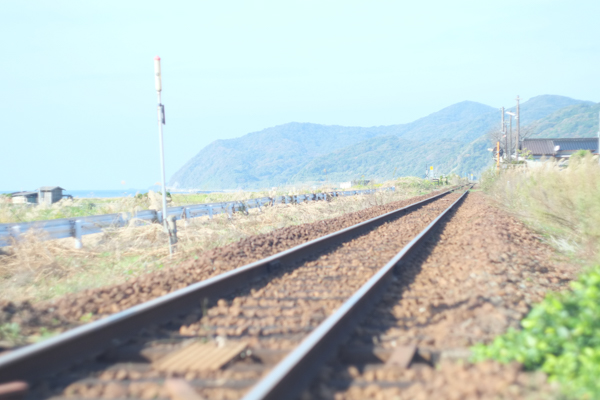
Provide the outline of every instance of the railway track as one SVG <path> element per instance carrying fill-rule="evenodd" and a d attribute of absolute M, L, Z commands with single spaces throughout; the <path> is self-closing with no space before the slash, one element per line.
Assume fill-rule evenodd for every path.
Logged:
<path fill-rule="evenodd" d="M 335 354 L 356 323 L 361 320 L 393 280 L 393 271 L 436 227 L 447 213 L 459 205 L 468 191 L 456 192 L 449 191 L 295 247 L 267 258 L 198 283 L 70 331 L 41 343 L 16 350 L 0 358 L 0 383 L 21 380 L 31 384 L 26 398 L 36 399 L 115 398 L 170 398 L 163 381 L 171 377 L 182 377 L 205 399 L 278 399 L 298 397 L 328 359 Z"/>

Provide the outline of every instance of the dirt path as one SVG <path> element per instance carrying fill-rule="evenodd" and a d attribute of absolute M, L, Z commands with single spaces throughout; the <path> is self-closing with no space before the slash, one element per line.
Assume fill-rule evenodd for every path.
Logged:
<path fill-rule="evenodd" d="M 555 253 L 521 223 L 496 207 L 480 192 L 469 193 L 464 203 L 436 236 L 431 239 L 417 257 L 401 267 L 396 280 L 374 312 L 355 332 L 336 360 L 322 370 L 320 380 L 313 385 L 311 398 L 360 399 L 370 398 L 425 399 L 462 399 L 531 398 L 532 384 L 539 398 L 549 398 L 543 378 L 521 373 L 517 365 L 505 366 L 490 362 L 477 365 L 457 364 L 456 359 L 468 359 L 468 347 L 482 341 L 488 341 L 512 327 L 517 327 L 533 303 L 540 301 L 548 291 L 560 290 L 574 277 L 575 269 L 555 260 Z M 417 353 L 409 367 L 391 365 L 390 357 L 409 353 L 417 346 Z M 378 357 L 356 357 L 361 351 Z"/>

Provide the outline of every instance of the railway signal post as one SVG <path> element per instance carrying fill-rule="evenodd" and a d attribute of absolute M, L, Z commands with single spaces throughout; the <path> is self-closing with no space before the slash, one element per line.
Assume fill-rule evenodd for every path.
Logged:
<path fill-rule="evenodd" d="M 520 99 L 519 95 L 517 95 L 516 102 L 516 117 L 515 115 L 516 123 L 516 151 L 515 149 L 516 156 L 516 160 L 518 163 L 519 159 L 519 154 L 520 132 L 520 123 L 519 119 L 520 113 Z"/>
<path fill-rule="evenodd" d="M 156 56 L 154 60 L 155 74 L 155 88 L 157 92 L 158 104 L 157 113 L 158 117 L 159 135 L 160 159 L 161 163 L 162 203 L 163 208 L 162 213 L 162 221 L 165 231 L 169 233 L 169 252 L 171 256 L 173 253 L 173 244 L 171 238 L 171 231 L 168 225 L 166 195 L 164 152 L 163 127 L 165 123 L 165 117 L 164 106 L 161 102 L 161 90 L 162 92 L 160 57 Z"/>

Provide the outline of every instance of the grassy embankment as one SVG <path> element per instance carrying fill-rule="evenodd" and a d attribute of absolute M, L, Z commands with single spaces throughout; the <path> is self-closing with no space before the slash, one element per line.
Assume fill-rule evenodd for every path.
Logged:
<path fill-rule="evenodd" d="M 385 182 L 383 186 L 395 184 L 398 189 L 394 192 L 383 192 L 372 195 L 334 199 L 330 202 L 321 201 L 294 205 L 280 205 L 273 207 L 264 207 L 262 213 L 252 209 L 248 215 L 237 213 L 230 220 L 224 215 L 216 215 L 212 221 L 204 217 L 192 219 L 187 227 L 182 223 L 178 224 L 178 252 L 172 259 L 168 257 L 167 238 L 160 225 L 152 223 L 142 227 L 107 229 L 102 233 L 83 236 L 84 247 L 80 250 L 73 249 L 73 239 L 42 241 L 39 235 L 32 233 L 13 245 L 0 250 L 0 300 L 18 300 L 41 301 L 86 289 L 119 283 L 145 273 L 177 265 L 199 252 L 234 242 L 249 236 L 268 232 L 283 227 L 318 221 L 373 206 L 428 193 L 437 188 L 430 182 L 415 178 L 404 178 L 394 182 Z M 192 204 L 230 200 L 239 200 L 267 195 L 265 193 L 248 193 L 196 195 L 191 196 L 173 195 L 173 204 Z M 140 199 L 125 198 L 111 202 L 104 202 L 96 208 L 111 212 L 130 211 L 132 207 L 144 207 Z M 66 206 L 64 212 L 57 208 L 56 214 L 69 216 L 76 212 Z"/>
<path fill-rule="evenodd" d="M 521 331 L 511 330 L 488 345 L 479 345 L 473 348 L 474 360 L 493 359 L 503 362 L 518 361 L 528 370 L 540 370 L 548 374 L 550 380 L 559 382 L 565 396 L 569 398 L 588 399 L 600 399 L 600 167 L 597 156 L 579 154 L 570 160 L 570 165 L 565 169 L 554 163 L 548 163 L 523 171 L 508 171 L 496 176 L 491 173 L 484 182 L 485 189 L 505 207 L 515 213 L 546 238 L 559 252 L 570 255 L 573 261 L 584 265 L 582 274 L 567 292 L 550 294 L 539 304 L 535 306 L 521 323 Z"/>
<path fill-rule="evenodd" d="M 36 205 L 10 204 L 5 196 L 4 201 L 0 201 L 0 223 L 13 223 L 68 218 L 72 218 L 126 212 L 133 212 L 149 209 L 153 202 L 148 193 L 140 193 L 139 195 L 119 198 L 91 198 L 70 200 L 64 199 L 50 206 L 46 205 Z M 206 194 L 174 194 L 168 198 L 168 206 L 175 206 L 234 201 L 285 194 L 289 192 L 265 192 L 210 193 Z M 155 200 L 158 206 L 162 208 L 160 193 L 155 193 Z"/>

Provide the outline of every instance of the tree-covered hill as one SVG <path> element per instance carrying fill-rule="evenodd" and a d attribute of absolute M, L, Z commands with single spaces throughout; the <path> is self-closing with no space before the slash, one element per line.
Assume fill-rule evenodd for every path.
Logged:
<path fill-rule="evenodd" d="M 361 177 L 380 179 L 389 179 L 394 175 L 399 176 L 413 175 L 422 176 L 427 165 L 433 165 L 438 173 L 477 174 L 491 162 L 487 133 L 496 126 L 500 126 L 500 110 L 477 102 L 463 101 L 410 123 L 387 126 L 367 127 L 346 127 L 294 122 L 269 128 L 233 139 L 215 141 L 204 148 L 178 171 L 170 180 L 169 186 L 210 190 L 233 189 L 253 189 L 292 184 L 328 180 L 332 182 L 345 181 Z M 522 126 L 550 117 L 563 110 L 596 107 L 593 103 L 576 100 L 561 96 L 545 95 L 535 97 L 521 104 Z M 547 129 L 561 127 L 560 115 L 553 120 L 544 122 Z"/>
<path fill-rule="evenodd" d="M 600 103 L 584 103 L 563 108 L 535 122 L 531 127 L 530 137 L 546 138 L 575 137 L 597 137 L 599 129 L 598 125 L 600 109 Z"/>

